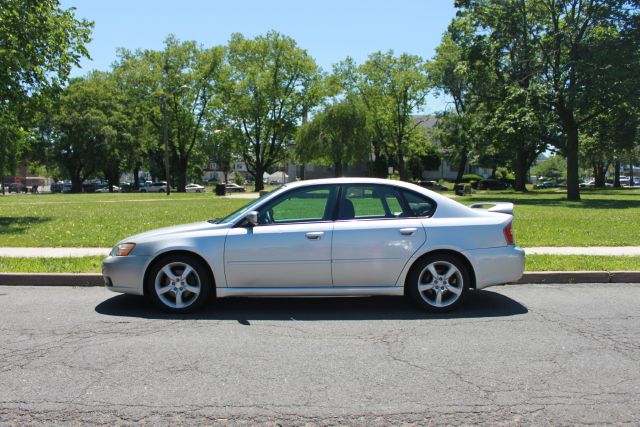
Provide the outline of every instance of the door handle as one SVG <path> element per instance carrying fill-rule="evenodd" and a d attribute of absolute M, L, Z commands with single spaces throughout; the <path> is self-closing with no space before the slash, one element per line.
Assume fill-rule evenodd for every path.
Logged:
<path fill-rule="evenodd" d="M 307 233 L 306 234 L 306 238 L 312 240 L 320 240 L 324 234 L 324 232 L 309 232 Z"/>
<path fill-rule="evenodd" d="M 399 230 L 401 235 L 413 235 L 417 230 L 417 228 L 403 228 Z"/>

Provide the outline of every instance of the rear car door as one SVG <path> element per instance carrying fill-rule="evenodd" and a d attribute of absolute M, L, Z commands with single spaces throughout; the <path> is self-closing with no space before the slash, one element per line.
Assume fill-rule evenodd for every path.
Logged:
<path fill-rule="evenodd" d="M 426 234 L 420 219 L 414 215 L 402 194 L 402 190 L 392 186 L 363 184 L 349 184 L 343 186 L 338 204 L 339 208 L 338 218 L 335 223 L 332 250 L 332 274 L 335 287 L 371 286 L 394 286 L 404 267 L 414 253 L 426 241 Z"/>

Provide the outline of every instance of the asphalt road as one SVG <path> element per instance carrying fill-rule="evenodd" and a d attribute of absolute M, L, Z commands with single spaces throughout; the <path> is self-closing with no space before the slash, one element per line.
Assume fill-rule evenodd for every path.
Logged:
<path fill-rule="evenodd" d="M 175 318 L 154 313 L 143 299 L 113 294 L 101 288 L 56 288 L 0 287 L 0 424 L 126 424 L 140 422 L 150 424 L 349 424 L 358 425 L 474 423 L 519 425 L 609 423 L 639 425 L 640 417 L 640 284 L 577 285 L 525 285 L 493 288 L 469 295 L 466 308 L 448 316 L 425 315 L 398 298 L 302 299 L 242 299 L 221 301 L 196 316 Z"/>

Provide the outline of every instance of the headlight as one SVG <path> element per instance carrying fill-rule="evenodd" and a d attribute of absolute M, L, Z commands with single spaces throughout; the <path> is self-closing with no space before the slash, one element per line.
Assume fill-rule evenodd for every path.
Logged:
<path fill-rule="evenodd" d="M 111 253 L 112 256 L 126 256 L 130 254 L 130 253 L 134 248 L 136 246 L 135 243 L 122 243 L 124 244 L 119 244 L 114 247 Z"/>

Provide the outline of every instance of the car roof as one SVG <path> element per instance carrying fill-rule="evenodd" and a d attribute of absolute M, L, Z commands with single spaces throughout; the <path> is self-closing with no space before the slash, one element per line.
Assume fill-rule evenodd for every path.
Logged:
<path fill-rule="evenodd" d="M 315 185 L 320 185 L 361 184 L 386 185 L 404 188 L 427 196 L 434 200 L 438 206 L 435 216 L 454 217 L 474 217 L 492 215 L 478 209 L 472 209 L 446 196 L 420 186 L 404 181 L 377 178 L 359 177 L 352 177 L 346 178 L 334 178 L 307 180 L 291 182 L 283 185 L 282 187 L 289 189 Z"/>

